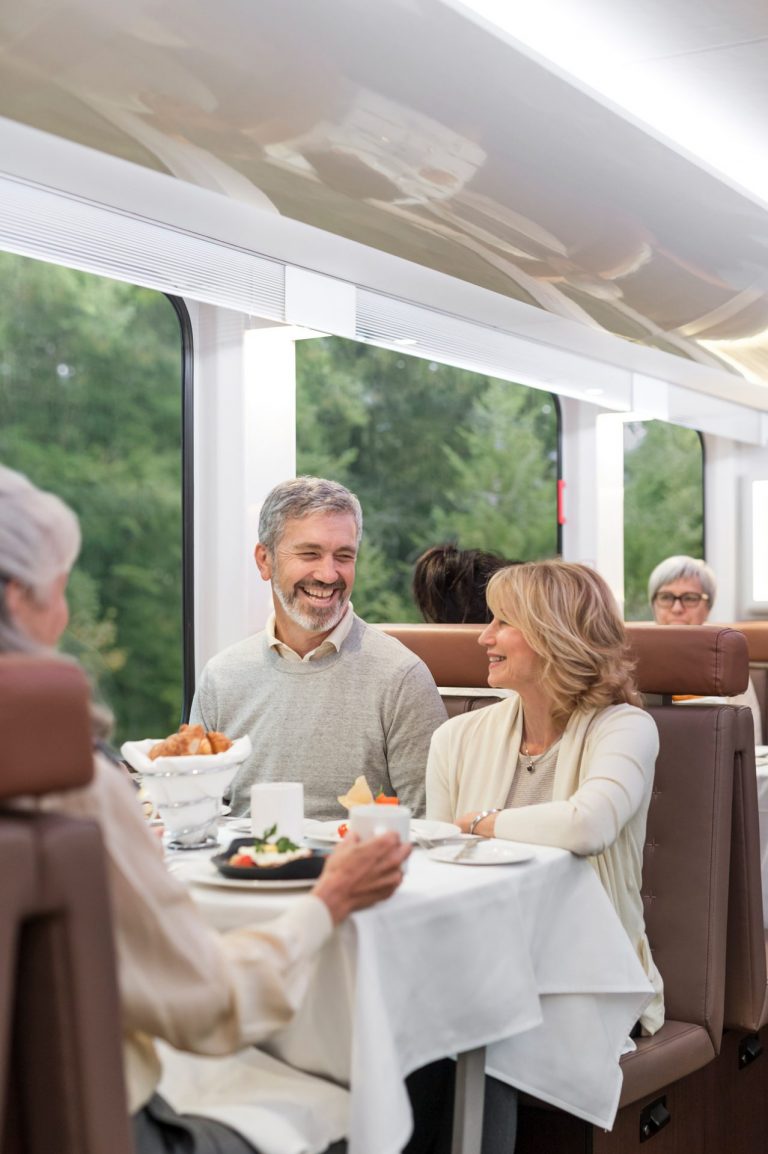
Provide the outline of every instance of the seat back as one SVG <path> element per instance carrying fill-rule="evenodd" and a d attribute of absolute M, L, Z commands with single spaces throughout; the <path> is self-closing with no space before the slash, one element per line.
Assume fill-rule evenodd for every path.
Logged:
<path fill-rule="evenodd" d="M 378 627 L 398 640 L 422 659 L 429 669 L 438 687 L 449 717 L 497 702 L 501 698 L 487 686 L 488 664 L 485 651 L 477 642 L 485 626 L 469 624 L 385 624 Z"/>
<path fill-rule="evenodd" d="M 664 979 L 666 1019 L 703 1025 L 717 1053 L 722 1032 L 725 980 L 734 752 L 737 710 L 724 706 L 702 706 L 694 710 L 662 705 L 648 707 L 659 731 L 660 746 L 648 816 L 643 861 L 642 889 L 647 935 L 655 961 Z"/>
<path fill-rule="evenodd" d="M 9 803 L 17 797 L 85 786 L 93 774 L 87 682 L 77 667 L 65 661 L 6 655 L 0 657 L 0 861 L 4 883 L 0 891 L 0 1150 L 5 1154 L 122 1154 L 133 1151 L 123 1079 L 120 1012 L 103 846 L 99 830 L 93 823 L 17 808 Z"/>
<path fill-rule="evenodd" d="M 725 1023 L 727 1027 L 755 1031 L 768 1023 L 768 974 L 762 877 L 762 858 L 752 721 L 751 711 L 746 706 L 733 711 L 738 717 L 737 738 L 737 752 L 734 784 L 730 895 L 729 910 Z"/>
<path fill-rule="evenodd" d="M 733 717 L 733 755 L 734 765 L 724 1023 L 729 1028 L 755 1031 L 768 1023 L 768 973 L 762 876 L 760 825 L 755 764 L 754 732 L 751 711 L 745 707 L 729 707 Z M 678 638 L 666 660 L 669 664 L 663 689 L 660 677 L 651 677 L 657 692 L 669 691 L 671 674 L 674 685 L 687 685 L 675 692 L 708 694 L 714 691 L 701 680 L 694 689 L 691 672 L 683 681 L 682 663 L 696 667 L 696 657 L 688 646 L 696 644 L 695 635 L 701 630 L 692 630 L 690 639 Z M 750 675 L 760 697 L 760 674 L 768 674 L 768 622 L 740 622 L 733 626 L 721 626 L 724 641 L 732 630 L 746 639 Z M 718 693 L 730 695 L 743 692 L 727 671 L 725 655 L 712 652 L 705 658 L 713 683 L 719 685 Z M 654 631 L 654 625 L 640 626 L 628 627 L 634 645 L 644 632 Z M 764 734 L 766 718 L 766 696 L 762 699 Z M 723 678 L 715 678 L 714 671 L 719 664 Z M 687 627 L 678 627 L 678 633 L 684 633 Z M 697 715 L 705 707 L 696 705 Z M 719 627 L 705 627 L 708 633 Z"/>
<path fill-rule="evenodd" d="M 666 626 L 662 632 L 653 622 L 626 623 L 626 631 L 635 662 L 635 674 L 638 687 L 644 694 L 663 695 L 681 694 L 731 696 L 747 689 L 748 677 L 744 640 L 735 640 L 738 635 L 730 626 Z M 491 704 L 500 698 L 487 687 L 488 665 L 485 649 L 478 643 L 485 626 L 468 624 L 381 624 L 379 628 L 399 641 L 423 660 L 432 674 L 450 714 Z M 450 704 L 454 700 L 461 702 L 458 706 Z"/>

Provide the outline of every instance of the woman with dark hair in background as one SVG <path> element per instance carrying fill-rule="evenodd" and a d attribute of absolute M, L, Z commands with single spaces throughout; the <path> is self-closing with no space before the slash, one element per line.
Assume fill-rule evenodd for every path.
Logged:
<path fill-rule="evenodd" d="M 431 623 L 468 623 L 483 624 L 492 620 L 486 601 L 486 586 L 491 576 L 499 569 L 517 563 L 505 559 L 496 553 L 477 549 L 462 550 L 450 543 L 431 547 L 420 556 L 415 564 L 412 586 L 414 599 L 425 621 Z"/>

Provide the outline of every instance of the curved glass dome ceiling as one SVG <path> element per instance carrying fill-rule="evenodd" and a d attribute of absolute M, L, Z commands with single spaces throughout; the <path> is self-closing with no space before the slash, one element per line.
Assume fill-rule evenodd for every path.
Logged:
<path fill-rule="evenodd" d="M 758 205 L 462 14 L 434 0 L 395 0 L 375 5 L 346 0 L 320 6 L 313 0 L 220 0 L 214 8 L 205 0 L 160 5 L 148 0 L 6 0 L 0 12 L 0 115 L 153 168 L 271 212 L 276 212 L 626 338 L 768 383 L 768 214 Z"/>

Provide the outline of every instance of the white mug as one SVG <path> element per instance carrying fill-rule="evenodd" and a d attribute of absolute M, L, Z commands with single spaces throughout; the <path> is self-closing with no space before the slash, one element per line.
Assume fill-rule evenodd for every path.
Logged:
<path fill-rule="evenodd" d="M 349 829 L 356 834 L 364 841 L 388 832 L 393 831 L 397 833 L 402 843 L 407 844 L 410 840 L 410 825 L 411 811 L 407 806 L 383 804 L 370 804 L 353 807 L 349 812 Z"/>
<path fill-rule="evenodd" d="M 285 782 L 283 783 L 258 783 L 251 786 L 251 826 L 254 837 L 259 838 L 273 826 L 277 826 L 277 837 L 285 836 L 297 843 L 302 842 L 304 811 L 303 784 L 299 782 Z"/>

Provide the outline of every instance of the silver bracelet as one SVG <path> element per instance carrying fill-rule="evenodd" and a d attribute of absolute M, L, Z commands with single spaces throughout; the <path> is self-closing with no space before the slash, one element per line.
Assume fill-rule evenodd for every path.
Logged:
<path fill-rule="evenodd" d="M 493 808 L 480 812 L 471 822 L 469 831 L 470 835 L 474 835 L 475 829 L 478 824 L 488 816 L 501 812 L 500 808 Z"/>

